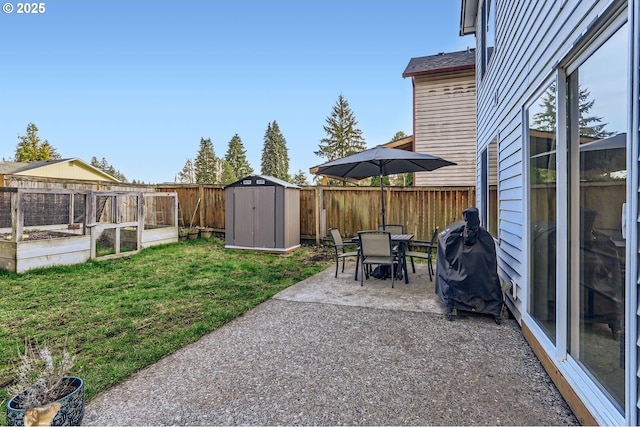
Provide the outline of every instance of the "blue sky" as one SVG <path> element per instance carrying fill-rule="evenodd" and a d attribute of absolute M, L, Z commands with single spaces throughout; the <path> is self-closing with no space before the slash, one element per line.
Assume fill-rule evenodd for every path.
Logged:
<path fill-rule="evenodd" d="M 313 153 L 326 135 L 322 127 L 341 93 L 347 99 L 369 148 L 389 141 L 397 131 L 412 134 L 412 83 L 401 75 L 411 58 L 461 50 L 476 45 L 473 37 L 459 37 L 460 0 L 399 1 L 236 1 L 48 0 L 43 14 L 0 13 L 0 45 L 3 83 L 0 98 L 0 157 L 12 160 L 19 135 L 25 135 L 28 122 L 38 125 L 40 138 L 49 140 L 63 158 L 105 159 L 128 178 L 153 183 L 172 181 L 187 159 L 195 157 L 201 137 L 211 138 L 217 156 L 224 157 L 230 138 L 237 133 L 242 140 L 252 167 L 258 174 L 266 125 L 276 119 L 286 140 L 292 174 L 324 162 Z"/>

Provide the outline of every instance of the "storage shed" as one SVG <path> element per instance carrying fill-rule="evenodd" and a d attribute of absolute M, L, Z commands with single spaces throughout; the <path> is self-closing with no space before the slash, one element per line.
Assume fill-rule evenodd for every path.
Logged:
<path fill-rule="evenodd" d="M 300 247 L 300 187 L 271 176 L 251 175 L 225 186 L 225 201 L 226 205 L 225 220 L 225 248 L 281 253 L 290 252 Z"/>

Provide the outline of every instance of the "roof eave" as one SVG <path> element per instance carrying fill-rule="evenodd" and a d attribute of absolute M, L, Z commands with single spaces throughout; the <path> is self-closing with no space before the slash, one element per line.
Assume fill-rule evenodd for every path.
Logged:
<path fill-rule="evenodd" d="M 461 0 L 460 36 L 463 36 L 476 33 L 477 27 L 476 28 L 478 6 L 479 0 Z"/>
<path fill-rule="evenodd" d="M 463 71 L 468 70 L 475 70 L 475 64 L 469 64 L 467 65 L 459 66 L 442 68 L 412 72 L 406 72 L 402 74 L 402 78 L 411 77 L 429 75 L 446 73 L 451 72 Z"/>

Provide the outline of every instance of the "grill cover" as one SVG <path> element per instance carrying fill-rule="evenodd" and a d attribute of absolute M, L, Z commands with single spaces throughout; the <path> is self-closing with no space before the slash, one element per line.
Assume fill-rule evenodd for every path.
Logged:
<path fill-rule="evenodd" d="M 496 322 L 500 324 L 503 301 L 503 295 L 497 271 L 497 259 L 495 245 L 493 238 L 484 228 L 480 227 L 478 208 L 470 208 L 463 211 L 464 221 L 454 222 L 441 232 L 438 239 L 436 278 L 436 292 L 445 306 L 447 318 L 451 318 L 454 309 L 493 315 Z"/>

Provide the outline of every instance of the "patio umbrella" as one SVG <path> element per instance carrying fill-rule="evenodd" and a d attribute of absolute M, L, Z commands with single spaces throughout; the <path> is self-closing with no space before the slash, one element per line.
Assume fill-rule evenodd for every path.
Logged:
<path fill-rule="evenodd" d="M 432 155 L 397 149 L 378 146 L 373 148 L 319 165 L 314 173 L 344 180 L 360 180 L 368 177 L 379 176 L 382 201 L 382 224 L 386 229 L 385 207 L 383 185 L 383 177 L 387 175 L 414 172 L 431 171 L 445 166 L 456 165 L 454 163 Z"/>
<path fill-rule="evenodd" d="M 626 169 L 626 133 L 620 133 L 609 137 L 581 144 L 579 148 L 581 169 L 593 173 L 604 173 L 613 172 Z M 531 157 L 531 166 L 544 169 L 555 169 L 556 165 L 556 150 L 537 154 Z"/>

